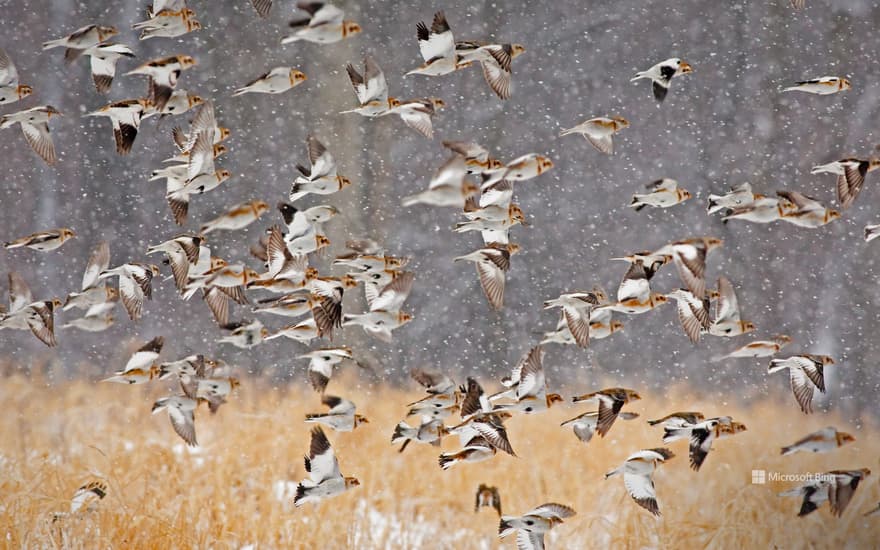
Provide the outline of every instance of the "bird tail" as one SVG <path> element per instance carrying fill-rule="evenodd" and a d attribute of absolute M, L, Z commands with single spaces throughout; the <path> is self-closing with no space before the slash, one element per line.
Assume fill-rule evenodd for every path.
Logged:
<path fill-rule="evenodd" d="M 784 92 L 793 91 L 797 91 L 800 89 L 796 86 L 792 87 L 787 87 L 782 90 Z"/>
<path fill-rule="evenodd" d="M 650 426 L 654 426 L 662 422 L 662 420 L 658 420 L 648 420 L 647 422 Z"/>
<path fill-rule="evenodd" d="M 299 41 L 301 39 L 299 36 L 295 35 L 290 35 L 283 38 L 282 37 L 281 44 L 283 45 Z"/>
<path fill-rule="evenodd" d="M 232 94 L 233 97 L 239 96 L 243 94 L 248 92 L 250 90 L 246 87 L 242 88 L 240 88 L 234 91 Z"/>
<path fill-rule="evenodd" d="M 53 40 L 45 42 L 41 45 L 43 50 L 50 49 L 56 47 L 61 47 L 66 45 L 66 38 L 60 38 L 62 39 Z"/>
<path fill-rule="evenodd" d="M 610 471 L 605 474 L 604 478 L 607 479 L 614 476 L 619 475 L 621 472 L 621 467 L 619 467 L 612 470 Z"/>
<path fill-rule="evenodd" d="M 507 517 L 502 517 L 499 523 L 499 538 L 503 538 L 507 536 L 512 533 L 515 529 Z"/>
<path fill-rule="evenodd" d="M 402 199 L 402 206 L 406 207 L 411 206 L 417 204 L 421 202 L 421 194 L 414 195 L 408 196 Z"/>
<path fill-rule="evenodd" d="M 295 506 L 299 507 L 306 503 L 307 494 L 306 493 L 306 486 L 305 488 L 301 482 L 297 487 L 295 496 L 294 501 Z"/>
<path fill-rule="evenodd" d="M 561 132 L 560 133 L 559 135 L 560 137 L 568 135 L 575 133 L 575 129 L 574 127 L 572 128 L 566 129 Z"/>
<path fill-rule="evenodd" d="M 651 78 L 644 72 L 637 72 L 635 76 L 631 80 L 631 82 L 637 81 L 637 80 L 645 78 Z"/>
<path fill-rule="evenodd" d="M 781 455 L 784 456 L 791 454 L 796 451 L 793 445 L 789 446 L 782 447 L 781 451 Z"/>
<path fill-rule="evenodd" d="M 453 466 L 458 460 L 452 455 L 444 453 L 439 456 L 438 462 L 442 470 L 447 470 Z"/>
<path fill-rule="evenodd" d="M 681 439 L 685 439 L 690 437 L 691 431 L 689 428 L 679 427 L 681 426 L 670 427 L 666 426 L 668 427 L 664 427 L 664 431 L 663 442 L 667 443 Z"/>
<path fill-rule="evenodd" d="M 7 249 L 11 249 L 23 247 L 24 245 L 24 241 L 10 241 L 4 243 L 4 247 Z"/>
<path fill-rule="evenodd" d="M 768 374 L 772 374 L 783 370 L 788 367 L 782 366 L 778 366 L 782 361 L 778 359 L 773 359 L 770 363 L 768 370 Z"/>
<path fill-rule="evenodd" d="M 404 422 L 399 422 L 396 427 L 393 434 L 391 439 L 391 443 L 395 444 L 402 440 L 408 441 L 407 433 L 413 429 L 409 425 Z"/>
<path fill-rule="evenodd" d="M 643 203 L 638 199 L 638 198 L 634 196 L 630 205 L 636 211 L 640 211 L 647 205 Z"/>

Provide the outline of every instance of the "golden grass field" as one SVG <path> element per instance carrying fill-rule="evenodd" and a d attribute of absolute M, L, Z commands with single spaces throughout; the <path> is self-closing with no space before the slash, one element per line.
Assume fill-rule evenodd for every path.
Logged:
<path fill-rule="evenodd" d="M 662 401 L 649 396 L 629 407 L 644 418 L 617 422 L 607 437 L 584 445 L 558 423 L 585 410 L 568 402 L 542 415 L 512 418 L 507 424 L 518 459 L 502 454 L 485 463 L 459 465 L 446 472 L 437 467 L 437 448 L 412 443 L 402 455 L 389 444 L 391 431 L 405 411 L 405 404 L 422 396 L 415 383 L 405 389 L 369 388 L 354 379 L 332 380 L 328 392 L 351 397 L 371 422 L 352 433 L 328 433 L 345 474 L 359 477 L 362 486 L 334 499 L 295 510 L 289 495 L 277 494 L 286 482 L 304 478 L 302 455 L 308 451 L 310 426 L 302 422 L 303 414 L 322 410 L 318 396 L 299 384 L 279 389 L 249 378 L 213 418 L 204 408 L 197 411 L 196 424 L 200 447 L 195 453 L 185 449 L 164 415 L 150 416 L 151 400 L 166 394 L 172 385 L 161 382 L 139 387 L 79 381 L 58 383 L 12 375 L 0 383 L 0 395 L 5 413 L 0 420 L 0 539 L 5 548 L 475 548 L 515 548 L 514 537 L 498 541 L 496 512 L 485 508 L 474 514 L 472 497 L 480 482 L 499 486 L 505 513 L 520 513 L 549 500 L 573 506 L 578 512 L 548 536 L 549 548 L 707 548 L 876 547 L 880 538 L 880 516 L 862 517 L 880 498 L 880 436 L 876 423 L 857 430 L 832 414 L 801 415 L 793 401 L 765 398 L 749 408 L 727 403 L 722 410 L 681 390 Z M 685 442 L 671 444 L 677 456 L 659 469 L 655 477 L 662 517 L 656 519 L 628 498 L 620 478 L 603 479 L 603 474 L 618 465 L 630 452 L 660 445 L 661 429 L 649 427 L 643 419 L 694 406 L 709 414 L 726 413 L 747 424 L 749 431 L 716 444 L 699 474 L 689 470 Z M 800 501 L 775 496 L 792 483 L 751 484 L 751 469 L 796 473 L 864 467 L 874 469 L 840 520 L 830 516 L 827 505 L 806 518 L 797 518 Z M 779 457 L 779 447 L 830 423 L 855 434 L 858 441 L 831 454 Z M 110 489 L 96 510 L 52 521 L 53 512 L 67 510 L 74 490 L 92 479 L 104 479 Z M 455 449 L 458 437 L 445 439 L 444 450 Z M 797 422 L 797 434 L 780 426 Z"/>

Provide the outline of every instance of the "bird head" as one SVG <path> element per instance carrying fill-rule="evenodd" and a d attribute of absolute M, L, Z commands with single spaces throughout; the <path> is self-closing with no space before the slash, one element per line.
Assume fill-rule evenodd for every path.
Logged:
<path fill-rule="evenodd" d="M 834 359 L 829 356 L 825 355 L 821 355 L 820 358 L 822 362 L 823 366 L 834 365 L 835 363 Z"/>
<path fill-rule="evenodd" d="M 218 141 L 223 141 L 227 139 L 232 136 L 232 132 L 229 128 L 225 127 L 219 127 L 218 129 L 218 133 L 219 137 Z"/>
<path fill-rule="evenodd" d="M 241 384 L 238 378 L 234 377 L 231 377 L 227 380 L 229 380 L 231 390 L 232 389 L 234 389 L 240 386 Z"/>
<path fill-rule="evenodd" d="M 624 324 L 620 321 L 616 320 L 613 320 L 610 325 L 610 329 L 612 333 L 622 329 L 624 328 Z"/>
<path fill-rule="evenodd" d="M 187 100 L 189 108 L 192 108 L 204 102 L 203 98 L 197 95 L 188 95 Z"/>
<path fill-rule="evenodd" d="M 626 399 L 628 402 L 631 401 L 640 400 L 641 398 L 640 394 L 634 390 L 628 389 L 626 389 L 625 392 Z"/>
<path fill-rule="evenodd" d="M 467 198 L 478 195 L 480 188 L 475 182 L 465 180 L 462 185 L 462 194 Z"/>
<path fill-rule="evenodd" d="M 68 239 L 76 236 L 76 234 L 74 230 L 67 228 L 65 228 L 61 230 L 61 236 L 62 240 L 66 240 Z"/>
<path fill-rule="evenodd" d="M 97 29 L 99 37 L 99 41 L 102 42 L 113 36 L 118 35 L 118 29 L 113 26 L 98 26 Z"/>
<path fill-rule="evenodd" d="M 679 60 L 678 65 L 678 73 L 681 74 L 686 74 L 691 73 L 693 69 L 692 68 L 690 64 L 683 60 Z"/>
<path fill-rule="evenodd" d="M 262 327 L 260 330 L 260 334 L 263 339 L 267 338 L 270 334 L 269 330 L 265 327 Z"/>
<path fill-rule="evenodd" d="M 149 269 L 153 276 L 159 276 L 161 272 L 158 266 L 153 264 L 151 264 L 146 267 Z"/>
<path fill-rule="evenodd" d="M 177 57 L 177 60 L 180 65 L 182 69 L 186 69 L 196 65 L 197 64 L 196 60 L 192 57 L 187 55 L 182 55 Z"/>
<path fill-rule="evenodd" d="M 257 201 L 252 202 L 252 206 L 257 215 L 261 215 L 269 210 L 269 206 L 266 202 L 259 200 L 255 200 Z"/>
<path fill-rule="evenodd" d="M 227 266 L 228 262 L 222 258 L 218 257 L 213 257 L 212 255 L 210 265 L 210 270 L 213 271 Z"/>
<path fill-rule="evenodd" d="M 119 292 L 117 288 L 110 286 L 106 286 L 105 291 L 106 301 L 110 302 L 116 300 L 119 296 Z"/>
<path fill-rule="evenodd" d="M 244 277 L 245 284 L 248 282 L 259 279 L 260 275 L 254 270 L 249 268 L 245 268 L 243 273 Z"/>
<path fill-rule="evenodd" d="M 849 80 L 845 78 L 841 78 L 840 81 L 840 89 L 843 90 L 849 90 L 852 88 L 851 84 Z"/>
<path fill-rule="evenodd" d="M 428 101 L 432 104 L 435 109 L 441 109 L 445 107 L 446 105 L 445 101 L 439 98 L 428 98 Z"/>
<path fill-rule="evenodd" d="M 487 162 L 487 169 L 492 170 L 498 170 L 503 168 L 504 164 L 501 160 L 493 158 L 489 158 Z"/>
<path fill-rule="evenodd" d="M 342 27 L 342 31 L 343 37 L 347 37 L 361 32 L 362 30 L 361 26 L 357 23 L 353 21 L 343 21 Z"/>
<path fill-rule="evenodd" d="M 62 114 L 58 109 L 51 105 L 47 105 L 45 108 L 45 112 L 48 118 L 50 118 L 54 115 L 61 116 L 63 116 L 63 112 Z"/>
<path fill-rule="evenodd" d="M 345 477 L 344 482 L 345 480 L 345 485 L 346 489 L 360 486 L 360 484 L 359 480 L 353 477 Z"/>
<path fill-rule="evenodd" d="M 327 236 L 318 234 L 316 237 L 316 245 L 319 250 L 326 247 L 330 245 L 330 241 Z"/>
<path fill-rule="evenodd" d="M 515 243 L 510 243 L 505 246 L 507 250 L 510 255 L 514 255 L 520 252 L 521 251 L 521 247 L 519 244 Z"/>
<path fill-rule="evenodd" d="M 354 423 L 355 427 L 356 427 L 361 424 L 365 424 L 369 423 L 368 419 L 362 415 L 358 415 L 356 414 L 354 418 Z"/>
<path fill-rule="evenodd" d="M 536 159 L 538 167 L 539 174 L 549 170 L 553 168 L 554 164 L 551 159 L 547 157 L 539 155 Z"/>
<path fill-rule="evenodd" d="M 221 182 L 226 180 L 230 178 L 232 174 L 229 170 L 225 169 L 220 169 L 222 170 L 217 170 L 215 174 L 217 179 Z"/>
<path fill-rule="evenodd" d="M 612 116 L 611 118 L 615 125 L 615 129 L 618 130 L 629 127 L 630 125 L 629 121 L 623 117 L 619 116 Z"/>
<path fill-rule="evenodd" d="M 665 295 L 657 293 L 652 293 L 651 298 L 652 302 L 656 305 L 666 303 L 668 302 L 669 298 Z"/>
<path fill-rule="evenodd" d="M 689 191 L 685 190 L 680 190 L 681 192 L 681 200 L 687 200 L 691 198 L 692 198 L 692 195 Z"/>
<path fill-rule="evenodd" d="M 703 239 L 706 249 L 707 253 L 713 249 L 721 247 L 723 244 L 723 240 L 718 238 L 711 237 L 707 237 Z"/>
<path fill-rule="evenodd" d="M 564 398 L 560 395 L 556 393 L 551 393 L 546 395 L 547 406 L 552 407 L 556 403 L 560 403 L 564 402 Z"/>
<path fill-rule="evenodd" d="M 777 343 L 783 345 L 789 344 L 792 340 L 790 336 L 782 334 L 777 334 L 772 337 L 772 340 Z"/>
<path fill-rule="evenodd" d="M 27 85 L 19 85 L 17 88 L 17 92 L 19 99 L 21 99 L 32 94 L 33 90 L 31 86 Z"/>
<path fill-rule="evenodd" d="M 197 20 L 194 19 L 192 20 L 187 21 L 187 27 L 188 31 L 192 32 L 193 31 L 202 29 L 202 27 L 201 23 Z M 192 10 L 187 10 L 190 11 Z"/>
<path fill-rule="evenodd" d="M 358 286 L 358 281 L 353 276 L 346 274 L 340 280 L 345 288 L 354 288 Z"/>
<path fill-rule="evenodd" d="M 307 80 L 307 76 L 300 71 L 292 68 L 289 72 L 289 80 L 292 87 L 297 85 Z"/>
<path fill-rule="evenodd" d="M 523 226 L 528 226 L 525 215 L 521 208 L 516 204 L 512 203 L 509 208 L 509 215 L 511 220 L 519 222 Z"/>
<path fill-rule="evenodd" d="M 836 432 L 836 438 L 838 446 L 842 445 L 846 443 L 855 441 L 855 437 L 848 433 L 842 432 Z"/>
<path fill-rule="evenodd" d="M 344 176 L 337 176 L 337 181 L 339 182 L 340 188 L 341 189 L 351 185 L 352 183 L 350 179 Z"/>
<path fill-rule="evenodd" d="M 510 57 L 515 58 L 522 54 L 526 52 L 526 49 L 524 45 L 516 43 L 510 44 Z"/>
<path fill-rule="evenodd" d="M 756 330 L 756 327 L 754 323 L 750 321 L 744 321 L 746 322 L 742 322 L 742 333 L 747 333 L 752 332 Z"/>
<path fill-rule="evenodd" d="M 841 213 L 839 211 L 835 210 L 828 210 L 826 214 L 825 221 L 825 223 L 828 223 L 841 217 Z"/>
<path fill-rule="evenodd" d="M 413 315 L 405 312 L 399 312 L 398 315 L 398 323 L 401 325 L 405 324 L 409 322 L 414 319 Z"/>
<path fill-rule="evenodd" d="M 734 434 L 742 432 L 747 431 L 747 427 L 743 423 L 737 422 L 731 422 L 729 428 L 730 434 Z"/>

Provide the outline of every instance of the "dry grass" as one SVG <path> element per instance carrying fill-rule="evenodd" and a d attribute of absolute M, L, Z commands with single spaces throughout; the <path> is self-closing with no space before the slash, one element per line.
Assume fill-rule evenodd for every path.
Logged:
<path fill-rule="evenodd" d="M 488 509 L 472 512 L 474 489 L 482 482 L 499 486 L 505 511 L 513 514 L 549 500 L 572 505 L 579 514 L 551 533 L 551 548 L 657 547 L 683 548 L 872 547 L 880 537 L 880 517 L 864 518 L 862 513 L 880 500 L 876 471 L 858 491 L 843 519 L 832 519 L 826 507 L 806 518 L 796 518 L 799 502 L 775 496 L 791 484 L 751 485 L 752 468 L 789 473 L 876 466 L 880 448 L 876 424 L 856 432 L 857 442 L 830 455 L 779 457 L 779 447 L 812 430 L 829 424 L 846 425 L 832 416 L 795 417 L 794 402 L 772 405 L 769 399 L 754 407 L 725 406 L 723 412 L 680 391 L 672 402 L 646 398 L 631 409 L 649 417 L 678 408 L 702 407 L 706 413 L 727 413 L 747 423 L 750 431 L 717 444 L 698 474 L 688 469 L 685 444 L 672 444 L 678 456 L 660 468 L 655 478 L 663 517 L 656 519 L 633 503 L 619 478 L 604 481 L 602 476 L 635 450 L 659 445 L 660 431 L 640 420 L 617 423 L 607 438 L 583 445 L 557 423 L 584 410 L 568 404 L 539 416 L 514 418 L 509 424 L 510 438 L 520 458 L 499 455 L 488 463 L 460 465 L 444 473 L 437 465 L 437 449 L 413 444 L 402 455 L 389 445 L 390 434 L 408 402 L 419 397 L 419 392 L 384 389 L 342 391 L 335 380 L 329 389 L 352 397 L 372 422 L 350 434 L 329 434 L 346 474 L 360 477 L 361 487 L 325 503 L 294 510 L 289 497 L 275 494 L 279 482 L 300 480 L 304 475 L 301 457 L 308 447 L 308 428 L 301 416 L 321 409 L 317 395 L 300 388 L 257 390 L 262 384 L 251 381 L 215 417 L 199 410 L 196 427 L 202 447 L 195 453 L 184 448 L 164 415 L 150 416 L 150 401 L 167 391 L 163 384 L 133 387 L 77 382 L 54 386 L 13 376 L 0 384 L 5 413 L 0 420 L 0 539 L 10 548 L 236 548 L 254 543 L 258 548 L 497 548 L 497 517 Z M 66 509 L 75 488 L 95 478 L 107 480 L 110 492 L 95 511 L 52 522 L 52 512 Z M 778 428 L 780 418 L 798 418 L 798 433 Z M 448 438 L 443 449 L 454 449 L 457 438 Z M 512 539 L 501 545 L 512 549 Z"/>

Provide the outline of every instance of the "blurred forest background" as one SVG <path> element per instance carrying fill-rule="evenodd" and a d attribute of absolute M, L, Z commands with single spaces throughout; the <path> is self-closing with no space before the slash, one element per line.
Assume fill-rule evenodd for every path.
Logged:
<path fill-rule="evenodd" d="M 52 227 L 73 227 L 79 235 L 57 252 L 0 251 L 0 272 L 18 271 L 30 281 L 36 298 L 61 297 L 77 289 L 90 249 L 100 240 L 110 241 L 113 264 L 145 260 L 146 247 L 198 226 L 239 202 L 259 198 L 273 205 L 286 198 L 297 164 L 307 161 L 305 137 L 311 131 L 328 146 L 353 186 L 334 196 L 303 198 L 301 205 L 333 204 L 342 212 L 329 225 L 330 253 L 313 261 L 324 273 L 343 274 L 328 264 L 349 238 L 374 237 L 393 254 L 411 256 L 417 282 L 405 308 L 417 317 L 387 344 L 371 340 L 356 326 L 339 331 L 333 343 L 350 345 L 389 381 L 402 381 L 411 366 L 444 368 L 461 380 L 467 375 L 500 376 L 556 322 L 556 313 L 542 311 L 542 302 L 563 292 L 600 285 L 613 294 L 626 266 L 608 258 L 699 235 L 724 238 L 724 247 L 709 257 L 707 281 L 724 274 L 735 284 L 744 318 L 757 323 L 756 338 L 786 332 L 795 340 L 783 353 L 824 353 L 838 360 L 830 375 L 828 402 L 855 420 L 868 409 L 876 415 L 880 246 L 862 241 L 863 226 L 880 222 L 878 176 L 869 176 L 862 195 L 842 219 L 815 231 L 788 224 L 754 225 L 705 215 L 706 197 L 747 180 L 763 194 L 790 188 L 832 203 L 834 177 L 808 174 L 811 166 L 850 156 L 868 156 L 880 140 L 880 3 L 867 0 L 809 0 L 806 12 L 793 12 L 787 0 L 709 2 L 632 0 L 529 2 L 433 2 L 334 1 L 365 30 L 351 39 L 329 46 L 302 43 L 280 46 L 296 2 L 276 0 L 269 20 L 259 20 L 248 0 L 189 1 L 204 29 L 181 38 L 138 41 L 130 24 L 145 19 L 146 2 L 31 1 L 23 5 L 3 1 L 2 42 L 34 95 L 2 112 L 51 103 L 66 115 L 51 124 L 60 162 L 49 168 L 29 149 L 17 127 L 0 133 L 0 239 L 7 240 Z M 680 328 L 674 306 L 627 319 L 625 330 L 584 350 L 550 345 L 545 363 L 551 388 L 590 392 L 602 383 L 660 391 L 672 383 L 689 382 L 720 401 L 767 394 L 790 400 L 787 377 L 766 375 L 766 360 L 708 361 L 750 340 L 711 338 L 691 346 Z M 288 376 L 307 346 L 282 338 L 247 351 L 215 343 L 222 335 L 201 300 L 180 301 L 170 280 L 157 283 L 142 320 L 132 324 L 120 307 L 114 327 L 99 334 L 60 330 L 58 349 L 48 349 L 26 332 L 0 331 L 0 356 L 17 370 L 48 363 L 54 376 L 98 378 L 122 366 L 130 350 L 158 334 L 166 336 L 166 360 L 200 352 L 220 357 L 248 372 Z M 478 247 L 479 236 L 449 231 L 459 216 L 453 210 L 400 206 L 400 198 L 426 188 L 433 171 L 449 156 L 440 143 L 443 139 L 479 141 L 505 161 L 533 151 L 551 157 L 556 167 L 548 174 L 517 186 L 516 196 L 533 227 L 513 229 L 512 239 L 525 249 L 512 259 L 503 312 L 490 312 L 472 267 L 451 260 Z M 144 121 L 130 157 L 116 156 L 108 120 L 80 116 L 109 102 L 146 95 L 146 78 L 119 75 L 154 57 L 191 54 L 199 64 L 181 77 L 178 87 L 214 100 L 219 122 L 234 131 L 219 165 L 235 174 L 222 188 L 194 199 L 187 228 L 175 227 L 164 199 L 164 182 L 147 182 L 148 174 L 175 151 L 169 133 L 187 117 Z M 524 43 L 528 51 L 514 61 L 514 96 L 504 103 L 490 91 L 477 68 L 438 78 L 402 75 L 421 63 L 414 26 L 443 8 L 456 38 Z M 359 63 L 371 53 L 384 69 L 392 96 L 443 98 L 448 106 L 435 119 L 435 140 L 426 140 L 392 117 L 374 120 L 337 113 L 356 106 L 344 64 Z M 41 51 L 41 43 L 90 23 L 115 24 L 121 33 L 113 40 L 131 45 L 139 57 L 121 61 L 109 98 L 95 93 L 85 59 L 66 66 L 60 50 Z M 615 138 L 615 155 L 603 156 L 578 137 L 557 138 L 560 130 L 599 115 L 624 115 L 632 124 Z M 635 212 L 627 206 L 633 193 L 662 176 L 676 179 L 696 197 L 672 209 Z M 215 254 L 259 268 L 247 247 L 281 217 L 273 210 L 243 232 L 216 232 L 209 242 Z M 655 105 L 648 82 L 629 83 L 633 74 L 673 55 L 689 61 L 695 72 L 675 81 L 663 107 Z M 229 97 L 233 90 L 280 64 L 302 69 L 309 81 L 286 94 Z M 850 78 L 853 90 L 829 97 L 779 92 L 796 81 L 828 75 Z M 654 287 L 665 292 L 681 285 L 669 267 L 656 277 Z M 361 289 L 344 299 L 348 313 L 365 310 Z M 274 331 L 287 321 L 269 316 L 261 320 Z M 232 318 L 254 318 L 249 310 L 236 305 Z"/>

